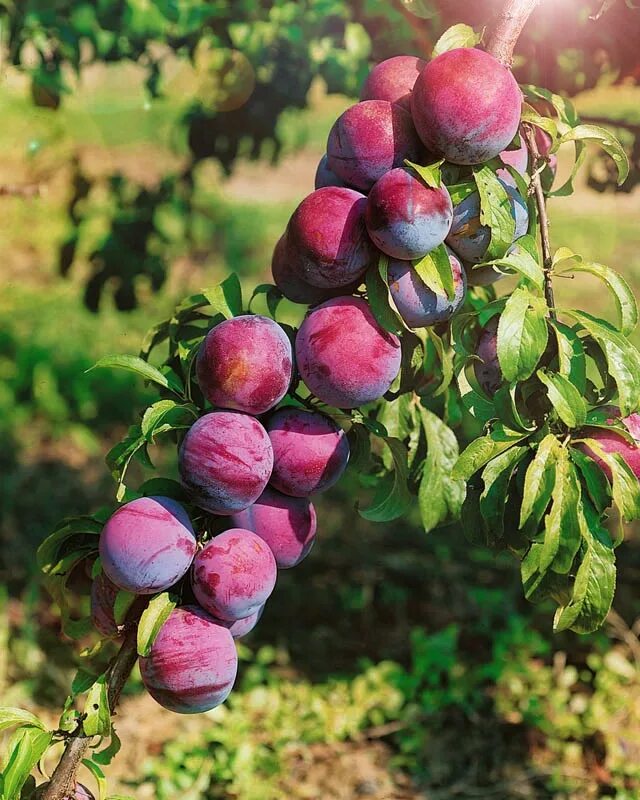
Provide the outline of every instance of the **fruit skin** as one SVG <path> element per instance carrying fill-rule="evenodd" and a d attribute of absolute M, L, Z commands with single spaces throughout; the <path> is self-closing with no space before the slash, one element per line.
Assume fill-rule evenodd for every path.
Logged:
<path fill-rule="evenodd" d="M 366 192 L 389 170 L 403 165 L 405 158 L 415 162 L 420 159 L 423 149 L 418 138 L 410 113 L 400 106 L 383 100 L 366 100 L 348 108 L 334 124 L 329 134 L 327 147 L 328 167 L 344 182 Z"/>
<path fill-rule="evenodd" d="M 427 64 L 417 79 L 412 96 L 412 114 L 418 134 L 429 151 L 456 164 L 469 165 L 482 163 L 496 156 L 510 144 L 517 132 L 521 115 L 522 94 L 511 72 L 488 53 L 472 48 L 459 48 L 441 54 Z"/>
<path fill-rule="evenodd" d="M 107 521 L 100 536 L 99 549 L 103 570 L 107 578 L 119 588 L 137 594 L 151 594 L 166 590 L 175 583 L 185 574 L 192 562 L 196 551 L 196 538 L 189 518 L 183 507 L 174 500 L 164 497 L 143 497 L 134 500 L 119 508 Z"/>
<path fill-rule="evenodd" d="M 304 199 L 293 214 L 288 226 L 288 244 L 298 260 L 300 275 L 305 282 L 322 289 L 334 289 L 347 286 L 362 277 L 373 257 L 373 249 L 366 230 L 365 219 L 366 197 L 359 192 L 348 188 L 326 187 L 315 191 Z"/>
<path fill-rule="evenodd" d="M 512 167 L 523 175 L 527 172 L 528 164 L 528 150 L 524 139 L 521 135 L 521 144 L 517 149 L 504 150 L 499 154 L 500 159 L 503 163 Z M 497 171 L 498 176 L 502 178 L 510 177 L 510 173 L 505 168 Z"/>
<path fill-rule="evenodd" d="M 202 609 L 196 606 L 174 608 L 155 639 L 148 656 L 140 657 L 140 669 L 144 685 L 151 696 L 162 706 L 177 713 L 199 713 L 212 709 L 224 702 L 231 691 L 237 674 L 237 653 L 232 635 L 227 628 L 219 624 Z"/>
<path fill-rule="evenodd" d="M 317 518 L 313 504 L 306 498 L 290 497 L 268 486 L 262 496 L 250 507 L 231 518 L 234 524 L 245 529 L 252 531 L 267 543 L 273 554 L 278 568 L 285 569 L 297 566 L 309 553 L 314 543 L 317 527 Z"/>
<path fill-rule="evenodd" d="M 216 411 L 205 415 L 195 422 L 184 438 L 179 455 L 179 470 L 183 484 L 199 507 L 214 514 L 230 515 L 247 507 L 257 499 L 265 488 L 273 467 L 273 452 L 269 438 L 264 428 L 256 419 L 238 412 Z"/>
<path fill-rule="evenodd" d="M 407 110 L 411 111 L 411 94 L 418 76 L 428 62 L 413 56 L 396 56 L 378 63 L 370 72 L 363 85 L 360 96 L 360 100 L 383 100 L 398 104 Z"/>
<path fill-rule="evenodd" d="M 322 414 L 291 407 L 278 409 L 269 419 L 266 428 L 274 451 L 274 468 L 269 483 L 279 491 L 294 497 L 304 497 L 327 490 L 339 480 L 348 464 L 350 450 L 346 433 L 328 417 Z"/>
<path fill-rule="evenodd" d="M 582 434 L 597 441 L 605 453 L 616 453 L 620 455 L 630 468 L 636 477 L 640 479 L 640 414 L 634 413 L 621 420 L 633 438 L 639 445 L 635 447 L 627 441 L 612 427 L 610 431 L 599 428 L 587 428 L 583 430 Z M 598 455 L 585 445 L 579 444 L 580 449 L 596 461 L 611 481 L 611 469 Z M 612 408 L 612 418 L 607 422 L 612 422 L 614 418 L 620 416 L 618 409 Z"/>
<path fill-rule="evenodd" d="M 483 390 L 489 397 L 493 397 L 497 390 L 503 385 L 504 381 L 500 368 L 497 352 L 497 333 L 499 320 L 499 316 L 494 316 L 486 324 L 479 337 L 476 349 L 476 354 L 480 360 L 474 361 L 474 371 L 476 379 Z"/>
<path fill-rule="evenodd" d="M 347 187 L 347 184 L 338 177 L 328 166 L 328 157 L 325 153 L 322 157 L 318 165 L 315 176 L 314 186 L 316 190 L 321 188 L 330 187 Z"/>
<path fill-rule="evenodd" d="M 91 791 L 85 786 L 79 783 L 75 783 L 75 788 L 72 795 L 66 795 L 62 800 L 95 800 L 95 797 Z M 35 795 L 36 800 L 40 800 L 49 784 L 49 781 L 38 786 Z"/>
<path fill-rule="evenodd" d="M 92 624 L 103 637 L 110 638 L 116 638 L 119 634 L 114 615 L 114 605 L 119 589 L 101 571 L 92 582 L 90 595 Z"/>
<path fill-rule="evenodd" d="M 260 609 L 248 617 L 231 622 L 231 621 L 222 620 L 215 618 L 215 621 L 220 625 L 228 629 L 234 639 L 239 639 L 247 635 L 254 629 L 262 616 L 265 607 L 263 604 Z"/>
<path fill-rule="evenodd" d="M 310 390 L 326 404 L 340 408 L 355 408 L 382 397 L 392 384 L 400 369 L 401 357 L 400 341 L 396 336 L 385 331 L 376 321 L 366 301 L 361 298 L 341 297 L 327 301 L 311 311 L 301 325 L 296 340 L 296 359 L 301 376 Z"/>
<path fill-rule="evenodd" d="M 388 172 L 376 182 L 368 197 L 365 218 L 369 235 L 376 246 L 390 257 L 406 260 L 420 259 L 444 241 L 451 227 L 453 216 L 453 207 L 449 193 L 445 186 L 438 188 L 430 188 L 411 169 L 397 168 Z"/>
<path fill-rule="evenodd" d="M 467 283 L 465 270 L 455 255 L 447 248 L 454 278 L 454 299 L 450 300 L 445 296 L 437 294 L 425 285 L 409 261 L 391 260 L 388 266 L 389 288 L 396 308 L 408 326 L 414 328 L 425 327 L 448 321 L 461 308 L 466 295 Z"/>
<path fill-rule="evenodd" d="M 274 407 L 285 395 L 291 382 L 293 359 L 291 343 L 284 331 L 277 323 L 266 317 L 258 315 L 243 315 L 224 321 L 208 332 L 199 350 L 196 367 L 198 382 L 203 393 L 212 405 L 256 415 L 262 414 Z"/>
<path fill-rule="evenodd" d="M 266 542 L 250 530 L 239 528 L 233 528 L 218 535 L 199 552 L 194 562 L 192 585 L 198 603 L 210 614 L 222 620 L 233 621 L 246 618 L 257 612 L 270 596 L 276 583 L 277 571 L 275 558 Z"/>

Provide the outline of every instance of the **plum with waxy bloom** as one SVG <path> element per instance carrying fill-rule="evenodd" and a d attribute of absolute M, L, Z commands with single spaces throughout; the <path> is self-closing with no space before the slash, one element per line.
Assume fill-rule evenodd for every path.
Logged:
<path fill-rule="evenodd" d="M 370 72 L 363 85 L 360 96 L 361 100 L 383 100 L 398 104 L 410 112 L 411 108 L 411 94 L 418 77 L 427 62 L 415 56 L 400 55 L 389 58 L 377 64 Z"/>

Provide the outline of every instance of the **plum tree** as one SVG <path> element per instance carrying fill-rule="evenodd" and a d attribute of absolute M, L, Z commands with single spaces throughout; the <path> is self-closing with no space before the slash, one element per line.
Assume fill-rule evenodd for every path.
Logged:
<path fill-rule="evenodd" d="M 134 500 L 119 508 L 107 521 L 100 536 L 99 549 L 103 569 L 107 577 L 119 588 L 137 594 L 152 594 L 169 588 L 184 575 L 192 563 L 196 549 L 196 539 L 190 519 L 182 506 L 170 498 L 162 497 L 143 497 Z"/>
<path fill-rule="evenodd" d="M 468 165 L 479 164 L 495 157 L 509 145 L 516 135 L 520 121 L 522 94 L 511 71 L 487 52 L 471 48 L 458 48 L 441 54 L 428 63 L 417 79 L 412 96 L 412 112 L 417 131 L 424 144 L 430 152 L 455 164 Z"/>
<path fill-rule="evenodd" d="M 504 382 L 498 358 L 497 347 L 497 333 L 499 320 L 499 316 L 494 316 L 487 323 L 481 332 L 477 342 L 476 354 L 478 359 L 474 361 L 474 372 L 479 385 L 489 397 L 492 397 Z"/>
<path fill-rule="evenodd" d="M 288 243 L 296 253 L 295 270 L 300 270 L 300 277 L 309 284 L 325 289 L 333 289 L 347 286 L 362 277 L 372 260 L 372 247 L 366 231 L 365 219 L 366 197 L 353 189 L 338 187 L 327 187 L 316 190 L 302 201 L 292 216 L 288 228 Z"/>
<path fill-rule="evenodd" d="M 401 360 L 400 340 L 396 336 L 384 330 L 376 320 L 367 302 L 361 298 L 341 297 L 327 301 L 314 309 L 307 315 L 298 332 L 295 349 L 298 368 L 307 387 L 323 402 L 339 408 L 355 408 L 382 397 L 390 387 L 399 372 Z"/>
<path fill-rule="evenodd" d="M 409 112 L 411 108 L 411 94 L 419 74 L 427 63 L 421 58 L 410 56 L 394 56 L 379 63 L 371 70 L 363 85 L 360 96 L 360 100 L 382 100 L 398 104 Z"/>
<path fill-rule="evenodd" d="M 332 171 L 328 165 L 328 157 L 325 153 L 322 157 L 318 165 L 315 176 L 314 185 L 315 189 L 330 187 L 345 187 L 348 185 Z"/>
<path fill-rule="evenodd" d="M 226 320 L 210 330 L 200 347 L 197 359 L 197 379 L 203 394 L 216 407 L 241 411 L 256 415 L 262 414 L 274 407 L 286 394 L 292 379 L 292 350 L 290 341 L 283 329 L 271 319 L 258 315 L 245 315 Z"/>
<path fill-rule="evenodd" d="M 453 216 L 453 208 L 450 195 L 445 186 L 434 188 L 430 187 L 410 169 L 396 168 L 387 172 L 374 185 L 368 197 L 365 216 L 368 232 L 375 245 L 386 254 L 394 258 L 406 260 L 420 259 L 444 241 L 451 227 Z"/>
<path fill-rule="evenodd" d="M 200 417 L 188 431 L 181 446 L 179 456 L 179 469 L 183 485 L 190 493 L 195 504 L 212 514 L 230 515 L 247 507 L 259 497 L 268 482 L 273 466 L 273 452 L 269 438 L 263 426 L 256 419 L 238 412 L 215 411 Z"/>
<path fill-rule="evenodd" d="M 339 480 L 347 466 L 350 450 L 345 432 L 330 418 L 322 414 L 291 407 L 278 409 L 269 419 L 266 428 L 274 451 L 274 467 L 269 483 L 278 490 L 294 497 L 304 497 L 327 490 Z"/>
<path fill-rule="evenodd" d="M 367 100 L 350 107 L 335 122 L 329 134 L 327 146 L 328 167 L 346 183 L 366 192 L 389 170 L 403 165 L 405 159 L 416 161 L 421 157 L 422 149 L 410 113 L 400 106 L 383 100 Z"/>
<path fill-rule="evenodd" d="M 276 561 L 270 548 L 265 541 L 250 530 L 239 528 L 232 528 L 215 537 L 197 555 L 194 564 L 192 580 L 193 591 L 199 604 L 208 612 L 217 618 L 233 622 L 250 616 L 258 611 L 264 604 L 274 589 L 277 575 Z"/>
<path fill-rule="evenodd" d="M 274 555 L 278 568 L 285 569 L 297 566 L 309 553 L 315 540 L 317 525 L 316 513 L 313 504 L 306 498 L 288 496 L 268 487 L 259 499 L 247 509 L 233 516 L 232 520 L 235 525 L 253 532 L 266 542 Z"/>
<path fill-rule="evenodd" d="M 231 691 L 237 674 L 237 655 L 233 637 L 228 628 L 219 624 L 202 609 L 196 606 L 184 606 L 173 610 L 156 637 L 149 654 L 140 658 L 140 670 L 143 682 L 150 695 L 162 706 L 177 713 L 198 713 L 212 709 L 224 702 Z"/>
<path fill-rule="evenodd" d="M 410 262 L 394 259 L 389 262 L 388 271 L 389 289 L 397 310 L 409 327 L 416 328 L 431 326 L 448 321 L 460 309 L 466 296 L 467 282 L 465 270 L 455 254 L 447 249 L 454 282 L 454 296 L 451 300 L 444 294 L 436 293 L 424 283 Z"/>

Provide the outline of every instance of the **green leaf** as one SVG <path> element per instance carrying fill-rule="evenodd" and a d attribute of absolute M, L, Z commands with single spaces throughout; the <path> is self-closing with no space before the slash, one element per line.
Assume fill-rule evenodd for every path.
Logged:
<path fill-rule="evenodd" d="M 408 454 L 407 449 L 403 442 L 391 437 L 381 437 L 391 452 L 393 459 L 393 469 L 384 476 L 378 483 L 371 505 L 366 509 L 358 509 L 361 516 L 369 521 L 382 522 L 390 521 L 404 515 L 414 500 L 408 490 Z"/>
<path fill-rule="evenodd" d="M 515 469 L 529 451 L 529 447 L 516 445 L 501 453 L 487 463 L 482 473 L 484 487 L 479 501 L 480 509 L 487 531 L 494 542 L 502 538 L 504 531 L 504 516 L 510 484 Z"/>
<path fill-rule="evenodd" d="M 109 708 L 106 675 L 101 675 L 89 689 L 87 695 L 84 707 L 84 712 L 83 729 L 86 736 L 92 736 L 96 735 L 105 736 L 109 734 L 111 727 L 111 713 Z"/>
<path fill-rule="evenodd" d="M 368 299 L 371 310 L 379 324 L 386 330 L 395 334 L 403 333 L 406 328 L 399 315 L 394 309 L 389 291 L 387 274 L 389 259 L 384 254 L 380 254 L 378 265 L 369 267 L 365 280 Z"/>
<path fill-rule="evenodd" d="M 633 471 L 620 454 L 606 452 L 596 439 L 586 438 L 583 442 L 592 452 L 608 466 L 612 476 L 611 483 L 613 500 L 623 518 L 627 523 L 640 518 L 640 482 Z"/>
<path fill-rule="evenodd" d="M 455 206 L 459 205 L 464 199 L 477 191 L 477 186 L 474 180 L 460 183 L 447 185 L 447 189 L 450 195 L 452 203 Z"/>
<path fill-rule="evenodd" d="M 137 635 L 137 647 L 138 655 L 143 657 L 148 656 L 157 635 L 177 604 L 177 598 L 166 591 L 157 595 L 152 599 L 139 620 Z"/>
<path fill-rule="evenodd" d="M 371 448 L 370 433 L 364 424 L 357 423 L 353 423 L 350 428 L 347 435 L 350 449 L 349 461 L 348 465 L 349 469 L 358 473 L 364 473 L 368 468 L 370 463 L 371 453 Z"/>
<path fill-rule="evenodd" d="M 32 713 L 22 709 L 14 707 L 0 707 L 0 732 L 13 727 L 22 727 L 26 726 L 38 728 L 44 730 L 45 727 L 41 720 Z"/>
<path fill-rule="evenodd" d="M 586 387 L 586 357 L 584 348 L 576 330 L 552 318 L 550 322 L 557 341 L 558 357 L 558 372 L 574 385 L 580 393 L 584 394 Z"/>
<path fill-rule="evenodd" d="M 144 378 L 172 391 L 181 396 L 184 392 L 184 388 L 181 382 L 172 374 L 166 375 L 143 359 L 137 356 L 122 354 L 124 355 L 116 355 L 106 356 L 97 361 L 87 372 L 100 368 L 117 368 L 132 372 Z"/>
<path fill-rule="evenodd" d="M 111 731 L 110 742 L 107 747 L 94 753 L 92 757 L 93 762 L 102 765 L 109 765 L 115 756 L 117 755 L 121 748 L 121 742 L 113 726 L 112 726 Z"/>
<path fill-rule="evenodd" d="M 531 517 L 535 525 L 539 524 L 550 502 L 555 481 L 555 463 L 559 447 L 557 438 L 552 434 L 547 434 L 538 446 L 535 454 L 529 465 L 525 476 L 519 526 L 521 530 Z"/>
<path fill-rule="evenodd" d="M 560 138 L 559 145 L 573 141 L 586 141 L 596 143 L 611 156 L 616 165 L 618 173 L 618 185 L 622 185 L 628 176 L 630 167 L 628 158 L 623 147 L 616 137 L 607 129 L 594 124 L 580 124 L 570 130 Z"/>
<path fill-rule="evenodd" d="M 503 184 L 490 167 L 485 165 L 480 167 L 473 167 L 473 172 L 480 198 L 480 223 L 489 226 L 491 231 L 491 240 L 486 252 L 486 259 L 490 260 L 503 257 L 514 241 L 515 231 L 515 220 L 511 210 L 511 200 Z"/>
<path fill-rule="evenodd" d="M 532 375 L 547 346 L 548 338 L 547 313 L 548 309 L 544 300 L 533 295 L 524 288 L 516 288 L 507 301 L 499 320 L 497 344 L 498 358 L 503 375 L 508 382 L 525 380 Z"/>
<path fill-rule="evenodd" d="M 478 266 L 482 267 L 490 265 L 505 269 L 513 270 L 518 273 L 527 280 L 536 288 L 542 292 L 544 285 L 544 272 L 542 266 L 530 252 L 532 244 L 535 253 L 535 241 L 533 237 L 528 234 L 517 240 L 517 245 L 508 253 L 502 257 L 486 262 Z"/>
<path fill-rule="evenodd" d="M 106 794 L 106 790 L 107 784 L 105 775 L 100 766 L 92 759 L 82 759 L 82 765 L 91 772 L 98 785 L 99 795 L 98 800 L 103 800 Z"/>
<path fill-rule="evenodd" d="M 199 418 L 197 408 L 191 404 L 179 404 L 172 400 L 167 399 L 158 401 L 146 409 L 141 424 L 141 431 L 146 440 L 151 443 L 156 435 L 172 430 L 186 430 Z"/>
<path fill-rule="evenodd" d="M 572 102 L 566 98 L 547 89 L 528 84 L 523 84 L 521 88 L 525 96 L 537 100 L 544 100 L 550 103 L 555 109 L 561 121 L 567 125 L 574 127 L 578 122 L 578 116 Z"/>
<path fill-rule="evenodd" d="M 439 38 L 434 47 L 432 55 L 434 58 L 439 55 L 450 50 L 461 48 L 473 47 L 482 41 L 484 30 L 478 33 L 473 28 L 468 25 L 460 23 L 448 28 Z"/>
<path fill-rule="evenodd" d="M 20 728 L 14 735 L 9 743 L 5 765 L 0 776 L 2 788 L 2 800 L 18 800 L 21 790 L 33 769 L 39 762 L 51 743 L 52 733 L 42 730 L 40 726 Z"/>
<path fill-rule="evenodd" d="M 428 253 L 421 259 L 413 263 L 413 267 L 423 283 L 435 293 L 453 300 L 455 296 L 455 286 L 451 262 L 445 245 L 443 243 Z"/>
<path fill-rule="evenodd" d="M 559 448 L 556 455 L 556 467 L 551 509 L 545 520 L 545 535 L 540 557 L 539 569 L 542 574 L 551 568 L 555 573 L 565 574 L 569 572 L 581 542 L 581 531 L 578 513 L 578 507 L 581 501 L 581 489 L 574 465 L 570 462 L 567 449 Z"/>
<path fill-rule="evenodd" d="M 566 378 L 559 374 L 538 369 L 537 376 L 547 389 L 548 397 L 561 420 L 567 427 L 572 428 L 582 427 L 585 423 L 587 414 L 587 406 L 582 396 L 576 387 Z"/>
<path fill-rule="evenodd" d="M 85 693 L 97 680 L 98 676 L 83 669 L 79 669 L 72 681 L 71 690 L 73 696 Z"/>
<path fill-rule="evenodd" d="M 437 415 L 423 407 L 419 407 L 420 420 L 426 436 L 427 446 L 427 455 L 419 487 L 418 498 L 422 522 L 427 533 L 443 522 L 458 518 L 465 495 L 465 482 L 451 478 L 452 469 L 458 458 L 458 444 L 454 433 Z"/>
<path fill-rule="evenodd" d="M 602 513 L 608 508 L 611 503 L 611 486 L 606 475 L 600 465 L 580 449 L 574 447 L 570 447 L 569 452 L 571 458 L 582 476 L 582 481 L 592 502 L 598 513 Z"/>
<path fill-rule="evenodd" d="M 202 290 L 202 293 L 211 307 L 214 313 L 222 314 L 226 319 L 240 315 L 243 311 L 242 291 L 239 276 L 235 273 L 231 273 L 228 277 L 219 284 L 211 288 Z"/>
<path fill-rule="evenodd" d="M 415 171 L 428 187 L 433 188 L 440 188 L 442 185 L 442 176 L 441 169 L 444 159 L 437 161 L 432 164 L 424 166 L 415 163 L 405 159 L 404 164 Z"/>
<path fill-rule="evenodd" d="M 477 439 L 470 443 L 460 456 L 452 469 L 451 477 L 455 480 L 467 481 L 480 469 L 493 459 L 526 438 L 526 433 L 506 431 L 499 434 L 494 433 Z"/>
<path fill-rule="evenodd" d="M 129 611 L 137 598 L 137 595 L 124 590 L 119 590 L 116 596 L 113 607 L 114 611 L 114 622 L 119 626 L 123 624 Z"/>
<path fill-rule="evenodd" d="M 117 482 L 117 490 L 116 495 L 118 502 L 122 501 L 126 488 L 125 479 L 130 464 L 134 457 L 142 457 L 143 462 L 148 459 L 146 452 L 147 440 L 142 434 L 141 425 L 135 425 L 130 427 L 127 434 L 123 440 L 115 445 L 106 455 L 105 460 L 113 477 Z"/>

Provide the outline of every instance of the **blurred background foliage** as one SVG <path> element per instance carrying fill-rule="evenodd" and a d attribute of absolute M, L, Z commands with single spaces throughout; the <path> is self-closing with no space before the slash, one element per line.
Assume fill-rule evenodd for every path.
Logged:
<path fill-rule="evenodd" d="M 236 270 L 247 288 L 269 279 L 270 252 L 296 203 L 308 191 L 332 121 L 353 99 L 371 62 L 399 53 L 427 54 L 443 28 L 456 21 L 488 26 L 499 4 L 492 0 L 465 3 L 448 0 L 307 0 L 303 2 L 232 0 L 54 0 L 0 0 L 3 71 L 0 98 L 0 233 L 0 692 L 3 702 L 31 707 L 54 721 L 80 650 L 61 639 L 57 613 L 40 590 L 34 549 L 60 517 L 113 503 L 114 488 L 101 460 L 149 397 L 144 387 L 128 373 L 84 372 L 106 352 L 136 352 L 144 332 L 185 295 Z M 417 517 L 375 528 L 352 510 L 359 477 L 353 474 L 319 502 L 320 538 L 313 555 L 297 570 L 283 574 L 262 623 L 242 647 L 241 688 L 223 709 L 191 719 L 176 718 L 153 704 L 132 681 L 117 726 L 124 748 L 109 770 L 115 786 L 137 798 L 269 800 L 273 798 L 558 798 L 640 798 L 640 602 L 640 541 L 634 529 L 621 550 L 617 605 L 604 632 L 588 637 L 550 635 L 549 609 L 526 605 L 514 562 L 471 547 L 456 526 L 423 535 Z M 640 292 L 638 164 L 640 13 L 619 0 L 596 22 L 600 2 L 543 3 L 521 40 L 515 67 L 518 77 L 573 96 L 583 117 L 607 121 L 621 133 L 636 166 L 622 192 L 615 195 L 607 160 L 593 155 L 574 197 L 551 203 L 554 241 L 619 269 Z M 587 278 L 574 302 L 597 314 L 607 300 Z M 561 301 L 575 294 L 571 280 L 556 282 Z M 159 454 L 158 465 L 173 470 L 169 455 Z M 79 574 L 76 588 L 86 589 L 86 576 Z"/>

